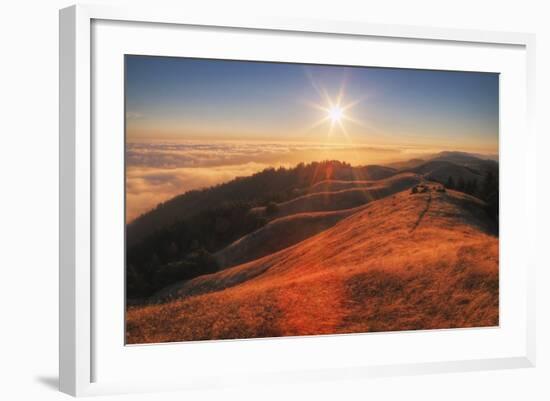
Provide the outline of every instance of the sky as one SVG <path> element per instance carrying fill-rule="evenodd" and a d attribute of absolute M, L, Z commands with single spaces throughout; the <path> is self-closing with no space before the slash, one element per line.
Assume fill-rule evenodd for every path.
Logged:
<path fill-rule="evenodd" d="M 411 158 L 446 150 L 457 150 L 488 154 L 498 154 L 499 98 L 499 74 L 485 73 L 297 64 L 142 56 L 126 56 L 126 107 L 127 217 L 128 221 L 164 200 L 188 190 L 217 184 L 240 175 L 248 175 L 270 166 L 291 166 L 303 161 L 337 159 L 356 164 L 378 164 Z"/>
<path fill-rule="evenodd" d="M 126 92 L 127 130 L 128 140 L 241 138 L 274 141 L 326 141 L 329 122 L 313 127 L 325 114 L 313 105 L 327 106 L 325 95 L 335 102 L 343 87 L 342 104 L 357 103 L 346 111 L 354 121 L 346 121 L 345 128 L 356 143 L 383 144 L 471 148 L 479 151 L 496 152 L 498 139 L 498 74 L 443 71 L 332 66 L 140 56 L 126 56 Z M 332 142 L 347 142 L 340 129 L 335 129 L 329 139 Z"/>

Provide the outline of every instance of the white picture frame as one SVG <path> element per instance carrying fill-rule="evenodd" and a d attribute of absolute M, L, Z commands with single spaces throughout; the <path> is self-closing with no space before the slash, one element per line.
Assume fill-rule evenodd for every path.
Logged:
<path fill-rule="evenodd" d="M 407 26 L 376 25 L 363 22 L 295 20 L 289 18 L 217 19 L 210 16 L 187 15 L 184 10 L 169 11 L 153 8 L 113 8 L 106 6 L 79 5 L 60 10 L 60 328 L 60 390 L 74 396 L 142 391 L 161 391 L 173 389 L 204 388 L 254 382 L 282 383 L 292 381 L 320 380 L 423 373 L 530 367 L 535 365 L 534 270 L 537 263 L 535 256 L 527 256 L 521 268 L 526 276 L 515 284 L 520 286 L 521 310 L 517 312 L 522 321 L 514 328 L 522 332 L 514 337 L 516 347 L 511 353 L 497 350 L 490 355 L 472 353 L 469 357 L 435 361 L 416 360 L 412 355 L 407 362 L 343 363 L 332 367 L 330 359 L 316 368 L 305 366 L 286 370 L 282 361 L 276 370 L 252 372 L 239 380 L 234 377 L 226 378 L 221 370 L 211 377 L 198 370 L 185 379 L 153 377 L 149 380 L 111 377 L 99 381 L 95 357 L 103 345 L 97 345 L 94 332 L 98 319 L 94 305 L 94 291 L 101 282 L 94 273 L 94 265 L 98 259 L 94 252 L 95 165 L 94 156 L 99 151 L 94 144 L 93 131 L 94 121 L 92 77 L 97 66 L 94 59 L 94 46 L 101 46 L 101 41 L 93 42 L 94 23 L 100 21 L 154 24 L 163 27 L 196 27 L 295 34 L 331 36 L 350 38 L 383 38 L 389 40 L 406 40 L 444 44 L 458 44 L 464 47 L 490 46 L 518 48 L 519 69 L 527 74 L 518 81 L 525 95 L 520 101 L 525 108 L 516 120 L 523 128 L 518 137 L 505 137 L 506 147 L 518 149 L 507 156 L 510 161 L 518 160 L 522 166 L 513 178 L 525 183 L 525 191 L 517 201 L 521 208 L 521 223 L 525 239 L 515 251 L 527 255 L 536 255 L 528 249 L 534 245 L 536 213 L 535 135 L 532 128 L 532 116 L 534 96 L 534 35 L 521 33 L 492 32 Z M 247 346 L 253 353 L 277 343 L 291 353 L 291 344 L 300 341 L 300 347 L 313 352 L 320 347 L 338 347 L 337 341 L 366 341 L 356 336 L 329 336 L 324 338 L 232 341 L 224 350 L 238 356 Z M 485 335 L 480 331 L 466 331 L 461 341 L 473 341 Z M 428 334 L 415 333 L 417 341 Z M 386 334 L 380 334 L 370 338 L 383 338 Z M 135 351 L 134 361 L 141 356 Z M 164 358 L 165 352 L 154 357 Z M 515 141 L 521 141 L 522 146 L 517 146 Z M 438 333 L 438 338 L 449 335 Z"/>

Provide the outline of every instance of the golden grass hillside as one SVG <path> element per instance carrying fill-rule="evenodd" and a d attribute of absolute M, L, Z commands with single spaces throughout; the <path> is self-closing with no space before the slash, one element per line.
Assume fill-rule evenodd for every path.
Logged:
<path fill-rule="evenodd" d="M 420 182 L 422 177 L 412 173 L 405 173 L 376 181 L 363 181 L 326 180 L 312 186 L 308 189 L 309 195 L 277 205 L 277 216 L 265 226 L 241 238 L 215 254 L 216 259 L 219 265 L 224 268 L 247 262 L 281 250 L 306 239 L 334 225 L 341 220 L 361 210 L 364 205 L 372 201 L 400 191 Z M 332 211 L 316 211 L 320 209 L 328 209 Z M 298 212 L 290 214 L 293 210 Z"/>
<path fill-rule="evenodd" d="M 311 186 L 307 191 L 308 193 L 329 192 L 337 191 L 354 188 L 365 188 L 365 189 L 374 187 L 385 186 L 399 187 L 402 185 L 405 187 L 410 186 L 419 182 L 421 177 L 418 174 L 409 172 L 398 173 L 387 178 L 380 180 L 323 180 Z"/>
<path fill-rule="evenodd" d="M 323 186 L 314 186 L 309 189 L 307 194 L 282 203 L 278 203 L 278 210 L 273 217 L 282 217 L 298 213 L 309 212 L 332 211 L 353 208 L 375 200 L 380 199 L 398 192 L 410 187 L 422 181 L 421 175 L 409 173 L 375 181 L 323 181 Z M 252 210 L 257 213 L 264 213 L 266 207 L 259 207 Z M 358 186 L 356 182 L 363 182 L 366 186 Z"/>
<path fill-rule="evenodd" d="M 295 245 L 259 259 L 173 286 L 165 290 L 160 298 L 167 300 L 160 304 L 131 307 L 127 310 L 126 341 L 131 344 L 160 342 L 364 332 L 484 326 L 499 325 L 498 244 L 495 226 L 482 209 L 482 201 L 455 191 L 437 192 L 433 187 L 429 192 L 413 194 L 408 190 L 372 202 L 330 228 Z"/>
<path fill-rule="evenodd" d="M 302 241 L 333 226 L 341 220 L 360 210 L 364 206 L 359 206 L 355 208 L 325 212 L 308 212 L 300 213 L 275 219 L 259 229 L 243 237 L 216 253 L 215 257 L 219 265 L 224 268 L 247 262 L 273 253 Z"/>

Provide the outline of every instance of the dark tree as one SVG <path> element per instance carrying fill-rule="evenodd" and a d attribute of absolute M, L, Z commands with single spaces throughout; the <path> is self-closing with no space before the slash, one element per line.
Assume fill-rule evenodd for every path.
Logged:
<path fill-rule="evenodd" d="M 488 171 L 484 179 L 481 190 L 481 198 L 487 203 L 486 210 L 489 215 L 495 220 L 498 221 L 499 213 L 499 186 L 498 177 L 490 171 Z"/>
<path fill-rule="evenodd" d="M 449 176 L 446 183 L 446 187 L 449 189 L 453 189 L 455 188 L 455 184 L 454 180 L 452 176 Z"/>
<path fill-rule="evenodd" d="M 465 192 L 471 195 L 476 196 L 477 196 L 478 190 L 478 188 L 477 179 L 473 178 L 475 179 L 470 180 L 466 183 Z"/>
<path fill-rule="evenodd" d="M 463 192 L 465 191 L 466 185 L 464 178 L 461 175 L 458 180 L 458 183 L 456 187 L 457 190 Z"/>
<path fill-rule="evenodd" d="M 490 171 L 488 171 L 484 179 L 482 187 L 482 196 L 487 197 L 498 188 L 494 174 Z"/>
<path fill-rule="evenodd" d="M 271 216 L 272 216 L 278 213 L 279 209 L 279 206 L 274 202 L 269 202 L 266 207 L 265 211 L 266 215 Z"/>

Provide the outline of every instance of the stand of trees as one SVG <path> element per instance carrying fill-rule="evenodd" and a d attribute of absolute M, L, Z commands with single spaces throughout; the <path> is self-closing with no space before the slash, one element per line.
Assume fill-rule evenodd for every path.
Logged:
<path fill-rule="evenodd" d="M 449 176 L 445 184 L 446 188 L 463 192 L 469 194 L 485 201 L 486 203 L 486 211 L 492 219 L 498 222 L 499 212 L 499 187 L 498 176 L 491 171 L 487 171 L 481 182 L 476 179 L 466 181 L 463 177 L 459 177 L 456 181 L 452 176 Z"/>
<path fill-rule="evenodd" d="M 250 213 L 251 205 L 245 202 L 231 202 L 223 204 L 216 208 L 207 209 L 188 219 L 176 223 L 164 229 L 158 231 L 136 244 L 128 247 L 127 252 L 127 297 L 132 298 L 145 298 L 169 284 L 179 281 L 191 279 L 200 275 L 217 272 L 218 266 L 212 254 L 244 235 L 257 229 L 266 224 L 266 219 L 261 215 L 254 213 Z"/>

